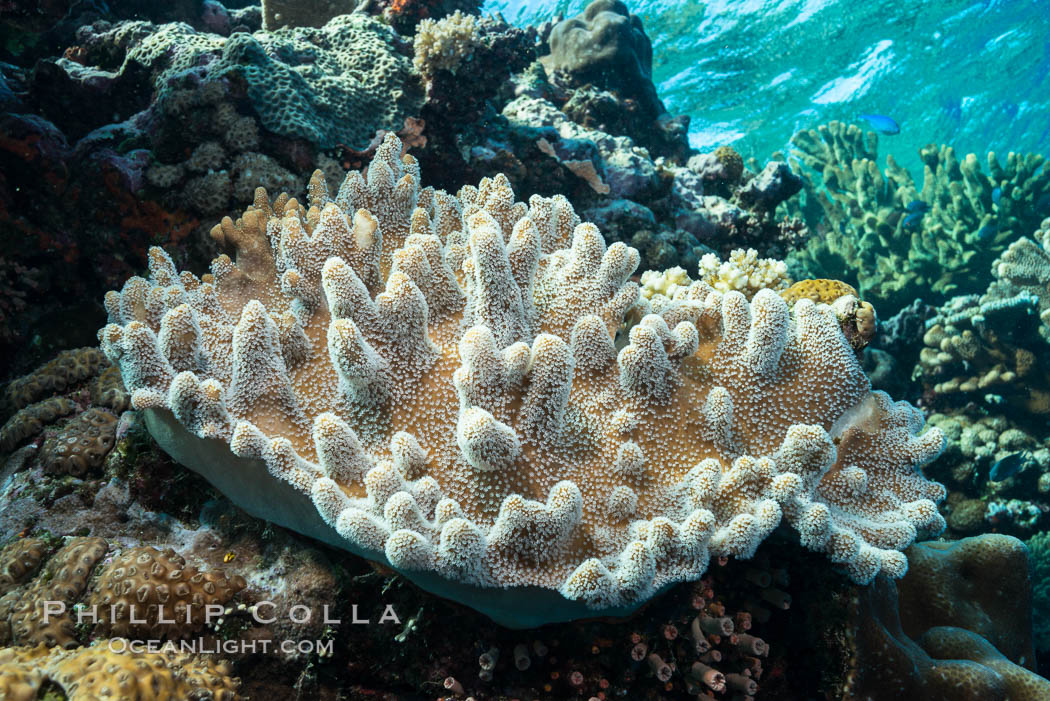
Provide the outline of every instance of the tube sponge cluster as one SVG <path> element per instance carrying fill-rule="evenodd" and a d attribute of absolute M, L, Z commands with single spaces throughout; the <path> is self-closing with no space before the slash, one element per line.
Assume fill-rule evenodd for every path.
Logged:
<path fill-rule="evenodd" d="M 241 470 L 233 456 L 265 462 L 269 475 L 302 493 L 351 550 L 368 552 L 402 570 L 481 587 L 536 586 L 597 609 L 637 605 L 669 583 L 701 577 L 712 555 L 748 557 L 783 519 L 796 527 L 806 547 L 825 552 L 861 583 L 882 572 L 901 577 L 908 563 L 900 551 L 922 531 L 944 528 L 935 504 L 945 493 L 916 470 L 941 452 L 944 438 L 911 406 L 872 390 L 830 306 L 800 298 L 791 309 L 775 291 L 721 293 L 699 280 L 654 314 L 631 278 L 639 253 L 621 242 L 608 247 L 595 225 L 582 222 L 561 196 L 518 202 L 502 175 L 451 194 L 420 187 L 418 164 L 391 134 L 364 175 L 351 171 L 333 198 L 320 171 L 311 180 L 305 205 L 283 194 L 271 201 L 263 190 L 239 220 L 224 219 L 212 235 L 237 254 L 216 258 L 207 276 L 178 271 L 163 250 L 150 251 L 150 279 L 134 278 L 104 300 L 111 322 L 99 333 L 104 353 L 120 366 L 135 408 L 173 415 L 192 439 L 215 439 L 230 446 L 229 470 Z"/>

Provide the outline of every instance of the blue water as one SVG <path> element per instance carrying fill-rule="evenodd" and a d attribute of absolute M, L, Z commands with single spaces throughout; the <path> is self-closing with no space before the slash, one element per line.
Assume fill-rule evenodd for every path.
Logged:
<path fill-rule="evenodd" d="M 669 111 L 691 115 L 690 140 L 699 149 L 732 143 L 743 155 L 763 159 L 784 148 L 794 131 L 836 119 L 853 121 L 859 113 L 886 113 L 902 125 L 900 135 L 880 137 L 880 154 L 891 153 L 910 169 L 918 166 L 917 148 L 930 142 L 952 143 L 962 153 L 1050 151 L 1050 0 L 1016 0 L 908 2 L 897 0 L 716 0 L 706 3 L 678 0 L 632 0 L 627 6 L 641 17 L 654 46 L 654 82 Z M 485 11 L 500 11 L 514 24 L 537 23 L 560 12 L 573 16 L 587 4 L 581 0 L 486 0 Z"/>

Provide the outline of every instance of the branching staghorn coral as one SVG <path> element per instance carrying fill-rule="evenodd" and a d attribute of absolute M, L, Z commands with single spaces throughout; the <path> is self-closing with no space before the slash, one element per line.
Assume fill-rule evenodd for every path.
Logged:
<path fill-rule="evenodd" d="M 1023 237 L 1013 242 L 991 266 L 993 279 L 984 294 L 956 297 L 941 307 L 929 321 L 915 374 L 925 385 L 930 399 L 945 404 L 960 404 L 970 401 L 1001 404 L 1005 410 L 1020 409 L 1020 420 L 1050 415 L 1050 296 L 1050 225 L 1048 218 L 1031 238 Z"/>
<path fill-rule="evenodd" d="M 1036 227 L 1050 198 L 1050 171 L 1041 155 L 1009 153 L 1004 165 L 993 152 L 987 155 L 986 173 L 974 153 L 960 160 L 952 147 L 930 145 L 920 150 L 924 168 L 922 187 L 888 155 L 885 172 L 877 166 L 877 136 L 856 126 L 833 122 L 795 135 L 793 156 L 801 162 L 806 198 L 802 212 L 814 231 L 823 217 L 823 236 L 812 237 L 806 247 L 795 255 L 793 263 L 812 276 L 854 280 L 863 297 L 889 317 L 920 294 L 927 302 L 937 303 L 954 294 L 980 292 L 990 280 L 986 261 L 1002 252 L 1011 241 Z"/>
<path fill-rule="evenodd" d="M 944 448 L 939 430 L 925 431 L 919 411 L 871 389 L 830 307 L 801 298 L 792 309 L 773 290 L 760 291 L 750 303 L 740 292 L 719 293 L 702 281 L 652 315 L 630 278 L 639 254 L 620 242 L 607 248 L 597 228 L 580 220 L 560 196 L 517 202 L 502 175 L 453 195 L 419 186 L 417 163 L 390 134 L 366 173 L 350 172 L 333 199 L 320 173 L 314 173 L 306 206 L 283 195 L 271 201 L 263 190 L 239 220 L 224 219 L 212 234 L 237 254 L 217 257 L 208 276 L 179 273 L 163 250 L 151 250 L 149 279 L 135 278 L 105 298 L 111 323 L 99 332 L 103 349 L 122 369 L 125 384 L 161 446 L 255 513 L 396 568 L 426 588 L 460 600 L 510 625 L 525 625 L 635 607 L 670 583 L 700 577 L 711 555 L 750 557 L 764 537 L 785 518 L 811 549 L 825 552 L 862 583 L 882 572 L 899 577 L 907 567 L 902 552 L 921 529 L 943 529 L 935 504 L 944 490 L 916 471 Z M 643 312 L 628 331 L 624 318 L 636 303 Z"/>

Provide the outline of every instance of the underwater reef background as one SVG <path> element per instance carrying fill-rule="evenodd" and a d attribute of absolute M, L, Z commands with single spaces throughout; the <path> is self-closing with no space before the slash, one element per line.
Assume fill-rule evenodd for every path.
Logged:
<path fill-rule="evenodd" d="M 816 121 L 849 120 L 870 111 L 893 116 L 903 129 L 893 140 L 893 152 L 907 168 L 919 167 L 916 151 L 930 141 L 951 142 L 962 152 L 1041 150 L 1050 136 L 1047 99 L 1050 94 L 1050 31 L 1042 3 L 950 0 L 908 4 L 882 0 L 860 3 L 843 0 L 676 2 L 645 0 L 630 3 L 631 12 L 641 17 L 654 48 L 653 80 L 671 112 L 691 115 L 690 143 L 701 150 L 731 143 L 744 157 L 762 158 L 785 148 L 790 135 Z M 555 17 L 576 15 L 587 3 L 583 0 L 487 0 L 482 11 L 500 12 L 515 25 L 537 24 Z"/>
<path fill-rule="evenodd" d="M 0 0 L 0 698 L 219 699 L 1003 699 L 1050 699 L 1050 482 L 1050 32 L 1041 3 L 575 2 L 444 0 L 180 0 L 170 3 Z M 114 652 L 136 640 L 199 642 L 206 655 L 173 650 Z M 113 607 L 113 617 L 77 620 L 90 606 Z M 45 621 L 45 601 L 66 607 Z"/>

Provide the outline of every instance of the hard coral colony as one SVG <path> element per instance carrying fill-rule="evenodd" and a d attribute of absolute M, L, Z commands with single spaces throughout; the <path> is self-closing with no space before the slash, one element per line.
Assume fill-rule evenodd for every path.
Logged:
<path fill-rule="evenodd" d="M 236 222 L 226 217 L 211 235 L 237 255 L 216 257 L 207 276 L 179 271 L 159 247 L 150 251 L 150 279 L 134 278 L 104 299 L 110 322 L 98 335 L 160 445 L 257 515 L 393 567 L 425 588 L 465 603 L 512 627 L 634 609 L 673 582 L 700 578 L 712 556 L 748 557 L 783 519 L 793 526 L 804 545 L 845 566 L 853 580 L 866 583 L 882 572 L 899 578 L 908 565 L 902 552 L 920 531 L 939 532 L 945 524 L 936 507 L 945 491 L 916 470 L 939 454 L 945 439 L 910 405 L 873 391 L 830 306 L 803 297 L 790 306 L 774 290 L 759 290 L 750 301 L 738 291 L 719 292 L 702 280 L 653 305 L 629 278 L 640 261 L 637 251 L 621 243 L 611 245 L 560 196 L 518 202 L 502 175 L 461 189 L 456 196 L 420 186 L 418 163 L 388 134 L 365 175 L 351 171 L 333 197 L 319 170 L 310 181 L 307 203 L 257 190 L 255 202 Z"/>

